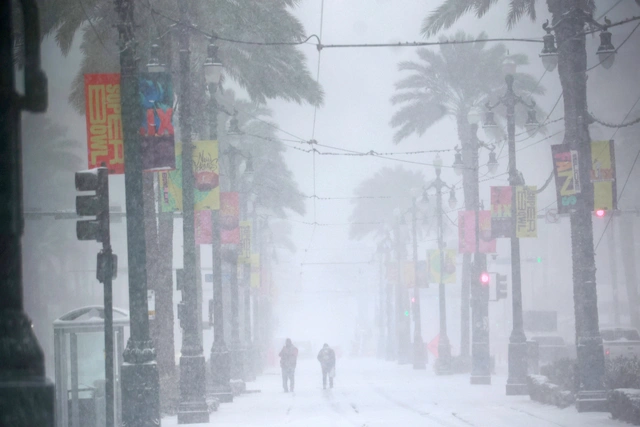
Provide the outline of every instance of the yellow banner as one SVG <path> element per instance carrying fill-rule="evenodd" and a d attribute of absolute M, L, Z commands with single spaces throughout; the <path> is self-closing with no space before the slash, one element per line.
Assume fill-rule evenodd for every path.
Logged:
<path fill-rule="evenodd" d="M 260 288 L 260 254 L 251 254 L 250 259 L 251 257 L 251 280 L 250 282 L 251 288 Z"/>
<path fill-rule="evenodd" d="M 537 237 L 537 187 L 533 186 L 516 186 L 516 237 L 521 238 L 533 238 Z"/>
<path fill-rule="evenodd" d="M 193 158 L 193 167 L 195 182 L 194 194 L 196 211 L 209 210 L 218 210 L 220 206 L 220 197 L 218 155 L 218 141 L 198 141 L 194 143 Z M 162 212 L 182 211 L 182 143 L 177 142 L 175 147 L 176 157 L 176 170 L 159 173 L 159 182 Z"/>
<path fill-rule="evenodd" d="M 452 249 L 443 249 L 444 265 L 444 269 L 441 269 L 440 262 L 440 250 L 428 250 L 429 270 L 429 283 L 439 284 L 441 279 L 440 277 L 441 271 L 443 271 L 442 284 L 452 284 L 456 283 L 456 251 Z"/>
<path fill-rule="evenodd" d="M 593 184 L 594 194 L 594 210 L 604 209 L 607 210 L 615 210 L 617 206 L 617 190 L 615 178 L 615 170 L 614 147 L 613 141 L 591 141 L 591 148 L 592 159 L 591 180 Z"/>

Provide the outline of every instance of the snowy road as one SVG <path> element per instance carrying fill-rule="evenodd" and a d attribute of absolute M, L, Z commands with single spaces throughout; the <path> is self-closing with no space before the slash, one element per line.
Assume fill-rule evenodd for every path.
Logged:
<path fill-rule="evenodd" d="M 232 404 L 222 404 L 217 412 L 210 414 L 211 425 L 226 427 L 282 426 L 295 427 L 394 427 L 433 426 L 456 427 L 512 427 L 516 426 L 563 427 L 627 426 L 611 419 L 609 413 L 577 413 L 574 407 L 562 409 L 543 405 L 530 401 L 528 397 L 508 397 L 504 395 L 505 377 L 494 376 L 492 386 L 470 386 L 468 375 L 436 377 L 429 365 L 426 371 L 414 371 L 410 365 L 400 366 L 394 363 L 371 360 L 339 360 L 335 388 L 331 390 L 322 390 L 320 370 L 316 361 L 300 361 L 296 375 L 296 393 L 285 394 L 282 389 L 279 371 L 273 369 L 260 376 L 256 382 L 247 384 L 249 389 L 260 389 L 261 392 L 238 396 Z M 162 426 L 177 426 L 175 417 L 163 418 Z"/>

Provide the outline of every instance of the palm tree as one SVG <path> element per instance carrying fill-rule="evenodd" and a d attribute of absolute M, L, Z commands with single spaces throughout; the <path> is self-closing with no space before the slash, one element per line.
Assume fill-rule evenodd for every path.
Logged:
<path fill-rule="evenodd" d="M 404 211 L 411 206 L 411 189 L 416 187 L 421 188 L 426 184 L 422 173 L 405 169 L 398 166 L 394 168 L 386 167 L 378 171 L 374 175 L 360 183 L 356 188 L 354 192 L 356 198 L 352 201 L 353 209 L 348 220 L 352 222 L 349 233 L 351 239 L 362 239 L 370 235 L 379 238 L 384 238 L 388 231 L 389 227 L 394 221 L 394 209 L 399 208 Z"/>
<path fill-rule="evenodd" d="M 439 53 L 426 49 L 419 49 L 417 53 L 420 61 L 404 61 L 399 64 L 399 70 L 412 73 L 395 84 L 397 92 L 391 99 L 392 104 L 402 106 L 392 117 L 390 124 L 398 129 L 394 136 L 394 142 L 398 143 L 414 133 L 421 136 L 433 125 L 446 117 L 451 117 L 455 120 L 457 132 L 466 166 L 463 173 L 463 190 L 466 210 L 472 210 L 478 202 L 478 194 L 474 194 L 474 184 L 475 174 L 471 162 L 473 155 L 473 147 L 467 116 L 472 109 L 482 105 L 502 90 L 505 82 L 497 70 L 501 70 L 503 61 L 509 57 L 518 65 L 526 65 L 528 61 L 526 55 L 510 55 L 503 44 L 497 44 L 487 49 L 486 42 L 477 41 L 473 43 L 441 45 Z M 516 90 L 533 94 L 543 94 L 544 90 L 531 75 L 524 73 L 516 73 L 514 85 Z M 471 254 L 463 254 L 462 291 L 463 299 L 467 300 L 471 274 Z M 472 37 L 461 31 L 451 38 L 442 37 L 440 41 L 473 41 Z M 461 350 L 462 356 L 467 356 L 469 351 L 467 328 L 463 328 Z M 469 304 L 463 301 L 462 308 L 463 325 L 468 323 Z M 477 40 L 485 39 L 487 35 L 483 33 L 478 36 Z M 515 117 L 527 117 L 524 113 Z M 519 126 L 525 122 L 517 122 Z"/>
<path fill-rule="evenodd" d="M 188 3 L 193 26 L 218 35 L 219 55 L 225 67 L 225 74 L 245 89 L 254 102 L 261 103 L 276 98 L 319 105 L 323 97 L 320 87 L 312 78 L 306 65 L 304 56 L 294 45 L 264 46 L 229 42 L 224 40 L 274 41 L 297 42 L 304 38 L 304 28 L 289 10 L 299 2 L 292 0 L 278 0 L 266 3 L 261 1 L 199 0 Z M 117 16 L 112 0 L 53 1 L 41 0 L 43 35 L 55 35 L 63 54 L 67 54 L 71 48 L 74 36 L 83 25 L 81 47 L 83 58 L 69 98 L 72 105 L 83 115 L 84 111 L 83 75 L 87 73 L 119 72 Z M 149 283 L 167 290 L 157 289 L 157 320 L 165 326 L 155 336 L 161 377 L 172 376 L 175 364 L 172 335 L 173 313 L 171 301 L 160 302 L 161 294 L 171 298 L 171 260 L 172 218 L 161 213 L 157 225 L 155 219 L 155 198 L 152 175 L 146 174 L 144 183 L 145 231 L 147 242 Z M 178 49 L 171 41 L 173 31 L 166 31 L 181 20 L 176 0 L 160 0 L 152 2 L 136 2 L 135 17 L 135 33 L 141 65 L 148 59 L 150 45 L 159 35 L 167 64 L 177 63 Z M 194 31 L 191 44 L 192 71 L 200 70 L 206 56 L 207 38 Z M 204 135 L 203 128 L 206 101 L 204 91 L 193 90 L 194 116 L 194 130 Z M 197 72 L 193 86 L 205 88 L 203 72 Z M 178 77 L 174 75 L 175 93 L 180 93 Z M 283 172 L 282 164 L 275 164 Z"/>

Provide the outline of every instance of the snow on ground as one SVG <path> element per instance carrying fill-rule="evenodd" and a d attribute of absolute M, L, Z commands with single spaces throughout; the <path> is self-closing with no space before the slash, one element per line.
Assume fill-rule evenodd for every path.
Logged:
<path fill-rule="evenodd" d="M 248 383 L 248 389 L 262 391 L 236 397 L 233 403 L 221 404 L 218 411 L 210 414 L 210 424 L 197 424 L 192 426 L 214 425 L 221 427 L 383 427 L 443 426 L 448 427 L 582 427 L 625 426 L 629 424 L 612 420 L 609 413 L 578 413 L 574 407 L 563 409 L 544 405 L 531 401 L 528 396 L 510 397 L 505 395 L 505 376 L 494 376 L 491 386 L 469 385 L 469 375 L 437 377 L 429 365 L 425 371 L 414 371 L 411 366 L 369 359 L 354 360 L 338 360 L 334 390 L 323 390 L 319 365 L 316 360 L 303 360 L 298 363 L 295 393 L 283 393 L 279 369 L 269 369 L 254 382 Z M 162 427 L 178 426 L 174 416 L 162 418 Z"/>

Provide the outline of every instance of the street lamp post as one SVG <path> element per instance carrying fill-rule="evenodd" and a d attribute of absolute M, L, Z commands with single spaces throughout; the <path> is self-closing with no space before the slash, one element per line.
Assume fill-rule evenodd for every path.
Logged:
<path fill-rule="evenodd" d="M 447 374 L 451 373 L 451 348 L 447 330 L 446 303 L 446 291 L 444 281 L 445 259 L 444 249 L 445 245 L 443 231 L 444 233 L 443 220 L 444 211 L 442 204 L 442 191 L 445 187 L 450 190 L 449 206 L 453 209 L 457 203 L 454 188 L 446 184 L 441 178 L 442 161 L 438 155 L 434 161 L 434 167 L 436 174 L 436 178 L 429 187 L 425 189 L 424 195 L 425 201 L 427 198 L 427 191 L 434 187 L 436 191 L 437 229 L 437 235 L 440 265 L 439 280 L 439 330 L 438 353 L 438 374 Z"/>
<path fill-rule="evenodd" d="M 224 319 L 223 300 L 221 254 L 220 210 L 211 210 L 212 224 L 212 265 L 213 287 L 213 341 L 210 358 L 211 372 L 212 394 L 222 402 L 233 402 L 233 395 L 230 385 L 230 355 L 224 339 Z M 209 96 L 209 132 L 211 141 L 217 141 L 218 137 L 217 127 L 218 107 L 215 96 L 221 76 L 222 65 L 217 56 L 217 46 L 210 40 L 207 57 L 204 65 L 205 79 L 208 86 Z M 221 171 L 218 165 L 218 173 Z"/>
<path fill-rule="evenodd" d="M 401 234 L 401 222 L 402 220 L 400 211 L 397 207 L 394 212 L 395 216 L 394 233 L 396 262 L 397 266 L 396 295 L 396 332 L 397 360 L 398 364 L 406 364 L 411 363 L 410 348 L 410 326 L 406 287 L 402 275 L 402 261 L 405 251 Z"/>
<path fill-rule="evenodd" d="M 394 301 L 394 282 L 387 277 L 386 298 L 386 322 L 385 333 L 386 350 L 385 355 L 387 361 L 393 361 L 397 355 L 394 343 L 394 338 L 395 334 L 393 333 L 394 327 Z M 387 230 L 383 245 L 384 255 L 384 261 L 387 265 L 390 260 L 390 254 L 393 248 L 392 243 L 393 245 L 389 230 Z"/>
<path fill-rule="evenodd" d="M 417 199 L 420 189 L 415 189 L 416 191 L 412 196 L 412 242 L 414 273 L 414 301 L 413 305 L 414 327 L 413 358 L 413 369 L 426 369 L 426 357 L 424 345 L 421 332 L 421 312 L 420 293 L 418 279 L 419 275 L 418 260 L 417 229 Z"/>
<path fill-rule="evenodd" d="M 251 249 L 249 249 L 249 258 L 243 266 L 244 296 L 244 336 L 245 344 L 244 361 L 245 377 L 247 381 L 255 381 L 256 377 L 254 358 L 255 354 L 252 335 L 251 316 Z M 250 185 L 247 185 L 245 193 L 246 194 L 244 215 L 245 219 L 249 219 L 249 213 L 255 209 L 254 200 L 255 202 L 255 195 L 251 190 Z M 245 176 L 253 175 L 253 168 L 250 155 L 247 159 L 247 166 L 245 172 Z"/>
<path fill-rule="evenodd" d="M 546 70 L 553 71 L 557 65 L 564 96 L 565 144 L 577 153 L 578 170 L 584 172 L 579 174 L 580 191 L 578 199 L 570 213 L 571 229 L 574 302 L 579 383 L 580 387 L 576 400 L 576 408 L 580 411 L 607 411 L 606 391 L 603 383 L 605 371 L 603 347 L 599 329 L 592 219 L 593 201 L 594 194 L 590 171 L 592 166 L 589 129 L 590 117 L 587 107 L 586 67 L 587 61 L 585 24 L 589 24 L 593 27 L 600 29 L 600 45 L 596 53 L 603 68 L 610 68 L 614 62 L 616 50 L 612 43 L 606 20 L 604 26 L 594 20 L 591 14 L 576 5 L 577 2 L 562 1 L 557 3 L 551 11 L 554 17 L 552 25 L 545 23 L 543 27 L 547 33 L 544 38 L 544 48 L 540 55 Z M 556 49 L 555 36 L 559 44 Z"/>
<path fill-rule="evenodd" d="M 240 311 L 239 292 L 237 268 L 238 260 L 238 244 L 230 244 L 226 256 L 229 262 L 230 272 L 231 314 L 231 341 L 230 345 L 231 367 L 231 379 L 241 382 L 246 380 L 245 362 L 246 358 L 244 353 L 248 350 L 243 347 L 240 337 Z M 231 142 L 235 139 L 233 137 L 229 139 L 230 144 L 224 152 L 224 156 L 228 161 L 229 188 L 231 192 L 237 192 L 237 170 L 240 166 L 238 159 L 241 157 L 246 157 L 241 150 L 234 146 Z M 237 118 L 234 113 L 231 118 L 229 134 L 240 135 Z M 250 181 L 253 177 L 253 171 L 250 167 L 251 161 L 246 161 L 246 177 Z"/>
<path fill-rule="evenodd" d="M 469 145 L 471 156 L 470 166 L 466 166 L 462 154 L 458 151 L 454 164 L 454 169 L 457 174 L 462 174 L 465 167 L 471 169 L 474 178 L 470 181 L 473 186 L 471 193 L 474 199 L 472 203 L 475 214 L 475 245 L 471 285 L 472 325 L 472 349 L 471 384 L 491 384 L 491 366 L 489 337 L 488 306 L 489 291 L 482 284 L 480 279 L 481 275 L 486 269 L 486 254 L 480 252 L 480 225 L 479 214 L 480 210 L 479 177 L 479 149 L 484 148 L 490 150 L 487 166 L 490 174 L 495 174 L 498 164 L 494 150 L 495 146 L 481 142 L 477 136 L 479 115 L 473 110 L 468 113 L 468 118 L 471 128 L 471 139 Z"/>
<path fill-rule="evenodd" d="M 209 423 L 209 414 L 205 398 L 206 389 L 205 380 L 205 362 L 202 345 L 198 332 L 198 325 L 201 320 L 197 308 L 196 252 L 195 235 L 195 194 L 194 196 L 195 180 L 193 169 L 193 150 L 191 118 L 191 92 L 192 88 L 189 37 L 190 26 L 186 25 L 180 29 L 180 84 L 182 93 L 179 118 L 182 143 L 183 222 L 183 254 L 184 276 L 181 321 L 183 331 L 180 361 L 180 399 L 177 416 L 179 424 Z M 187 6 L 185 2 L 178 2 L 183 22 L 188 22 Z"/>
<path fill-rule="evenodd" d="M 0 130 L 0 198 L 2 208 L 0 223 L 0 313 L 0 424 L 19 427 L 36 426 L 53 427 L 55 423 L 54 397 L 54 386 L 45 376 L 45 358 L 34 332 L 33 325 L 24 310 L 21 243 L 24 224 L 22 200 L 22 168 L 20 131 L 22 110 L 38 113 L 46 111 L 48 102 L 47 79 L 40 65 L 40 33 L 38 7 L 35 0 L 19 2 L 4 2 L 0 3 L 0 56 L 4 58 L 0 71 Z M 14 65 L 11 59 L 15 53 L 15 28 L 24 29 L 25 57 L 25 89 L 24 96 L 16 91 Z M 13 8 L 19 4 L 22 8 L 20 15 Z M 22 22 L 12 22 L 14 17 L 21 16 Z"/>
<path fill-rule="evenodd" d="M 143 185 L 141 147 L 139 135 L 141 112 L 138 100 L 138 66 L 135 49 L 133 12 L 134 2 L 130 0 L 116 0 L 116 9 L 120 22 L 119 29 L 121 45 L 120 58 L 121 75 L 120 86 L 122 113 L 122 128 L 125 169 L 124 179 L 127 219 L 128 278 L 130 317 L 130 336 L 123 354 L 124 363 L 121 368 L 122 412 L 122 424 L 152 427 L 160 418 L 159 385 L 159 376 L 155 359 L 155 350 L 149 335 L 146 262 L 146 250 L 144 230 Z"/>
<path fill-rule="evenodd" d="M 521 274 L 519 237 L 517 237 L 516 204 L 516 186 L 525 184 L 516 166 L 515 129 L 515 106 L 520 103 L 529 109 L 527 124 L 528 131 L 533 132 L 539 126 L 535 118 L 535 101 L 528 102 L 514 93 L 513 86 L 516 63 L 508 57 L 503 64 L 507 89 L 505 95 L 494 105 L 486 104 L 489 110 L 485 123 L 485 128 L 497 127 L 493 118 L 492 109 L 501 104 L 505 106 L 507 111 L 507 130 L 509 165 L 508 171 L 512 197 L 511 210 L 510 242 L 511 252 L 512 304 L 513 328 L 509 339 L 508 352 L 508 375 L 506 389 L 506 395 L 528 395 L 527 378 L 527 346 L 523 323 Z"/>

